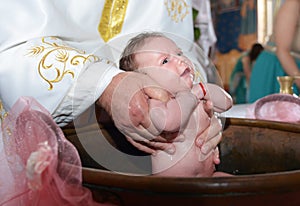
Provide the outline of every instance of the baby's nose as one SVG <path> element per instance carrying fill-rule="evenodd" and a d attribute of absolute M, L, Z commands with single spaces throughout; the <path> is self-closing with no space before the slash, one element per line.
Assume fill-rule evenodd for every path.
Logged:
<path fill-rule="evenodd" d="M 185 61 L 182 57 L 178 56 L 173 56 L 173 60 L 176 65 L 184 65 L 185 63 Z"/>
<path fill-rule="evenodd" d="M 184 72 L 181 70 L 185 70 L 188 66 L 189 67 L 188 63 L 184 58 L 180 58 L 178 61 L 178 66 L 179 64 L 178 69 L 180 72 Z"/>
<path fill-rule="evenodd" d="M 179 58 L 177 58 L 180 65 L 187 65 L 187 61 L 183 58 L 177 57 Z"/>

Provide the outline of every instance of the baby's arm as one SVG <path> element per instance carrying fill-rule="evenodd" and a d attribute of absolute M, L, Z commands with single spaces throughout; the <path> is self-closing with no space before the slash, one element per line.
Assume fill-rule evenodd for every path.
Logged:
<path fill-rule="evenodd" d="M 214 111 L 219 112 L 224 112 L 231 108 L 233 104 L 233 101 L 231 97 L 224 89 L 219 86 L 215 84 L 213 84 L 207 83 L 206 86 L 207 90 L 207 94 L 206 94 L 213 104 Z"/>
<path fill-rule="evenodd" d="M 165 131 L 172 132 L 179 131 L 181 116 L 180 108 L 178 104 L 174 98 L 171 98 L 168 102 L 164 103 L 160 101 L 152 99 L 149 101 L 150 111 L 150 115 L 151 121 L 153 122 L 155 129 L 156 127 L 158 131 Z"/>
<path fill-rule="evenodd" d="M 190 111 L 189 107 L 190 108 L 194 105 L 196 101 L 198 101 L 196 97 L 194 99 L 195 102 L 191 106 L 191 95 L 190 91 L 186 91 L 182 92 L 178 92 L 175 97 L 171 98 L 168 102 L 164 103 L 160 101 L 152 99 L 149 100 L 150 113 L 150 117 L 154 125 L 158 130 L 159 131 L 172 132 L 176 132 L 180 131 L 180 126 L 184 126 L 181 121 L 183 119 L 188 119 L 193 111 Z M 182 107 L 179 106 L 182 105 Z"/>
<path fill-rule="evenodd" d="M 222 88 L 219 86 L 215 84 L 208 83 L 204 84 L 200 83 L 198 84 L 193 86 L 192 91 L 199 99 L 210 100 L 213 104 L 213 108 L 215 112 L 222 112 L 226 111 L 231 108 L 231 107 L 233 103 L 231 96 Z"/>
<path fill-rule="evenodd" d="M 176 97 L 172 98 L 166 103 L 159 101 L 150 99 L 149 103 L 150 107 L 150 117 L 153 122 L 154 126 L 160 131 L 175 132 L 179 131 L 181 123 L 182 115 L 186 116 L 191 114 L 184 111 L 186 106 L 188 109 L 188 105 L 184 103 L 186 100 L 185 96 L 188 95 L 188 91 L 185 92 L 179 92 Z M 201 84 L 194 85 L 192 89 L 192 93 L 196 96 L 195 101 L 202 100 L 200 99 L 205 99 L 209 100 L 213 103 L 213 107 L 214 111 L 219 112 L 223 112 L 229 109 L 232 105 L 232 99 L 230 95 L 223 89 L 217 85 L 208 83 L 204 84 L 200 83 Z M 179 104 L 180 105 L 185 105 L 185 107 L 180 108 Z"/>

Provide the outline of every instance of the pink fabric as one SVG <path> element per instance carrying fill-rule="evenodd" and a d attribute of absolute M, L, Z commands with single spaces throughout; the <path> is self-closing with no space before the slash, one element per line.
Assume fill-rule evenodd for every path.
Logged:
<path fill-rule="evenodd" d="M 18 100 L 2 123 L 3 149 L 1 155 L 1 159 L 6 158 L 7 163 L 6 168 L 2 166 L 1 171 L 1 176 L 9 182 L 8 188 L 0 186 L 0 195 L 1 193 L 0 205 L 28 205 L 33 206 L 40 205 L 44 206 L 63 205 L 101 205 L 98 203 L 94 202 L 90 191 L 82 186 L 81 167 L 80 159 L 76 149 L 64 136 L 61 130 L 52 119 L 51 115 L 36 101 L 30 98 L 25 97 Z"/>
<path fill-rule="evenodd" d="M 287 122 L 296 123 L 300 123 L 300 100 L 299 98 L 292 95 L 286 94 L 271 94 L 256 101 L 256 102 L 249 106 L 248 111 L 247 117 L 252 118 L 268 120 L 275 121 Z"/>

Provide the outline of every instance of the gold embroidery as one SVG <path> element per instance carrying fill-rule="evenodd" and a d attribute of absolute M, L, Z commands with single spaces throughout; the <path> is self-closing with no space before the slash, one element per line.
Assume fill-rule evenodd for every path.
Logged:
<path fill-rule="evenodd" d="M 100 22 L 98 26 L 98 30 L 101 36 L 105 42 L 106 42 L 121 32 L 125 17 L 128 3 L 128 0 L 106 0 L 105 3 L 102 13 L 102 16 Z"/>
<path fill-rule="evenodd" d="M 8 114 L 4 109 L 2 101 L 0 99 L 0 121 L 1 123 Z"/>
<path fill-rule="evenodd" d="M 42 79 L 46 81 L 49 85 L 48 91 L 53 89 L 53 83 L 59 82 L 63 79 L 65 75 L 69 74 L 74 79 L 74 71 L 67 68 L 72 68 L 72 67 L 80 64 L 84 64 L 88 61 L 93 62 L 98 61 L 98 57 L 91 55 L 85 55 L 85 52 L 65 45 L 60 45 L 55 42 L 48 41 L 44 38 L 42 38 L 42 45 L 36 46 L 29 49 L 27 55 L 32 56 L 36 56 L 43 55 L 38 65 L 38 72 Z M 51 73 L 48 73 L 48 75 L 44 74 L 45 70 L 53 69 Z M 46 61 L 52 58 L 56 61 L 50 61 L 47 65 Z M 57 40 L 55 37 L 51 37 L 52 40 Z M 72 54 L 75 52 L 76 55 Z"/>
<path fill-rule="evenodd" d="M 195 77 L 194 75 L 194 81 L 198 83 L 201 82 L 205 82 L 205 80 L 202 75 L 198 69 L 195 69 L 194 72 Z"/>
<path fill-rule="evenodd" d="M 185 17 L 189 14 L 189 9 L 188 11 L 189 6 L 186 2 L 185 0 L 165 0 L 165 5 L 167 9 L 168 13 L 168 14 L 172 19 L 173 20 L 177 23 L 180 21 L 183 21 Z"/>

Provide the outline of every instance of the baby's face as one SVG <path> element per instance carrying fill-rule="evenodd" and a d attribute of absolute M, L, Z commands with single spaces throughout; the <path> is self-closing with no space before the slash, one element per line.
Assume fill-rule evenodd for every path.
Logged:
<path fill-rule="evenodd" d="M 193 65 L 191 61 L 187 57 L 183 55 L 183 53 L 179 47 L 171 40 L 167 38 L 161 37 L 150 38 L 146 39 L 146 43 L 141 47 L 135 55 L 135 61 L 139 68 L 143 68 L 152 67 L 164 69 L 174 72 L 177 75 L 186 83 L 188 87 L 192 87 L 194 75 Z"/>

